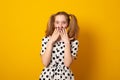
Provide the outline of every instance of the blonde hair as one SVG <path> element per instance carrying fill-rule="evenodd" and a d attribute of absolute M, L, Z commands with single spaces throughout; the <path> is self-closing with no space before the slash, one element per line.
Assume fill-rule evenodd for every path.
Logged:
<path fill-rule="evenodd" d="M 45 32 L 47 34 L 44 36 L 48 36 L 52 35 L 53 32 L 55 28 L 54 25 L 55 17 L 58 15 L 64 15 L 66 17 L 68 24 L 68 32 L 67 33 L 69 38 L 73 38 L 76 39 L 78 35 L 79 29 L 79 28 L 76 17 L 74 16 L 76 15 L 65 13 L 67 12 L 62 11 L 61 12 L 57 12 L 56 14 L 51 15 L 49 19 L 47 24 L 47 28 Z"/>

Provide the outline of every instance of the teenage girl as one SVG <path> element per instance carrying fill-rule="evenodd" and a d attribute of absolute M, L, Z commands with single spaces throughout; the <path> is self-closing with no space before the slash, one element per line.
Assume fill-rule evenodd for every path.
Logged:
<path fill-rule="evenodd" d="M 79 41 L 77 40 L 77 36 L 79 29 L 79 27 L 75 15 L 66 13 L 67 12 L 62 11 L 61 12 L 57 12 L 56 14 L 51 15 L 50 19 L 49 19 L 46 31 L 46 35 L 42 38 L 42 46 L 40 54 L 41 56 L 43 65 L 45 66 L 40 75 L 40 76 L 39 80 L 74 80 L 74 75 L 72 71 L 70 70 L 70 66 L 74 59 L 76 59 L 77 55 L 77 53 L 79 45 Z"/>

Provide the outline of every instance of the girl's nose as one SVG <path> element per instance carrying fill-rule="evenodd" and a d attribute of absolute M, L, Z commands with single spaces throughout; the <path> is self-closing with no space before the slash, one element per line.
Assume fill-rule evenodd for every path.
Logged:
<path fill-rule="evenodd" d="M 63 26 L 61 25 L 59 25 L 58 28 L 63 28 Z"/>
<path fill-rule="evenodd" d="M 61 28 L 63 26 L 61 22 L 59 25 Z"/>

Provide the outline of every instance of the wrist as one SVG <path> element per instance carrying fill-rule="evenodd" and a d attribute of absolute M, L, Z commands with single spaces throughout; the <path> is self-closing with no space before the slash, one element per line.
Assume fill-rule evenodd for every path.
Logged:
<path fill-rule="evenodd" d="M 48 43 L 53 45 L 54 42 L 50 40 Z"/>
<path fill-rule="evenodd" d="M 70 44 L 70 41 L 65 41 L 67 42 L 63 42 L 66 44 Z"/>

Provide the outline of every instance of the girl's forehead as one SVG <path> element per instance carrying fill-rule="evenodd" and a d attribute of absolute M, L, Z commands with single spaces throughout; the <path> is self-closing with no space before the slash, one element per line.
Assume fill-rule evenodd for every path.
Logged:
<path fill-rule="evenodd" d="M 66 20 L 66 16 L 64 15 L 56 15 L 55 18 L 65 18 Z"/>
<path fill-rule="evenodd" d="M 56 15 L 55 18 L 55 20 L 66 20 L 66 16 L 64 15 Z"/>

